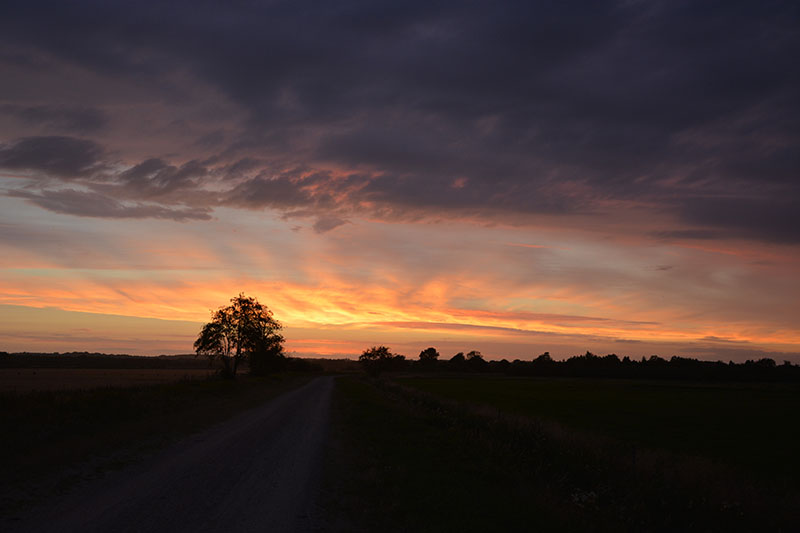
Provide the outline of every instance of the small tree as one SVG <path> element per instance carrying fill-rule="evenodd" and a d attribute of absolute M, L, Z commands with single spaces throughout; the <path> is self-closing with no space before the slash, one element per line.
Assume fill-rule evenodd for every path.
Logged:
<path fill-rule="evenodd" d="M 419 359 L 422 364 L 426 366 L 430 366 L 435 365 L 440 355 L 438 351 L 434 347 L 430 347 L 421 351 L 419 355 Z"/>
<path fill-rule="evenodd" d="M 481 352 L 476 350 L 472 350 L 466 354 L 466 358 L 468 361 L 476 359 L 483 359 Z"/>
<path fill-rule="evenodd" d="M 466 354 L 466 365 L 470 370 L 475 371 L 484 371 L 488 369 L 488 364 L 482 355 L 480 351 L 472 350 Z"/>
<path fill-rule="evenodd" d="M 249 359 L 252 373 L 262 373 L 276 367 L 283 358 L 283 336 L 278 333 L 283 327 L 274 317 L 271 311 L 253 298 L 241 294 L 231 299 L 231 305 L 223 307 L 212 313 L 212 321 L 203 326 L 194 346 L 197 355 L 205 355 L 212 359 L 219 358 L 223 361 L 223 374 L 228 377 L 235 377 L 240 362 L 245 359 Z"/>
<path fill-rule="evenodd" d="M 463 370 L 466 362 L 466 359 L 463 352 L 458 352 L 452 357 L 448 360 L 448 366 L 455 370 Z"/>
<path fill-rule="evenodd" d="M 387 346 L 374 346 L 364 351 L 359 357 L 359 360 L 369 374 L 377 376 L 383 371 L 389 368 L 395 356 Z"/>

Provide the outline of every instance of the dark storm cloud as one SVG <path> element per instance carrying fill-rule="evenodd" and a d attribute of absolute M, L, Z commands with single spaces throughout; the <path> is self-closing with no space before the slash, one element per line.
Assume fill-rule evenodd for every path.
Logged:
<path fill-rule="evenodd" d="M 225 203 L 230 205 L 253 208 L 266 206 L 285 209 L 307 206 L 312 200 L 311 195 L 303 189 L 302 184 L 287 177 L 268 178 L 262 177 L 257 177 L 241 184 L 234 188 L 227 196 Z"/>
<path fill-rule="evenodd" d="M 102 163 L 103 151 L 101 147 L 93 141 L 61 136 L 23 138 L 9 144 L 0 144 L 0 169 L 37 172 L 60 178 L 72 178 L 89 175 L 96 171 Z"/>
<path fill-rule="evenodd" d="M 800 207 L 796 198 L 693 198 L 684 202 L 680 213 L 687 222 L 702 226 L 722 228 L 736 236 L 744 236 L 759 237 L 764 240 L 781 243 L 800 244 Z"/>
<path fill-rule="evenodd" d="M 696 240 L 709 240 L 724 239 L 726 235 L 718 231 L 693 229 L 689 230 L 673 230 L 654 232 L 653 236 L 660 239 L 677 240 L 687 239 Z"/>
<path fill-rule="evenodd" d="M 368 203 L 379 213 L 409 213 L 435 209 L 533 214 L 601 213 L 594 204 L 621 199 L 657 207 L 675 216 L 677 228 L 664 228 L 662 235 L 702 238 L 711 234 L 794 243 L 798 204 L 800 92 L 798 20 L 800 9 L 795 2 L 676 1 L 606 2 L 360 2 L 312 4 L 300 1 L 240 4 L 210 2 L 132 3 L 6 2 L 0 20 L 0 43 L 7 52 L 0 61 L 33 71 L 48 63 L 71 65 L 113 80 L 148 88 L 154 96 L 179 106 L 191 99 L 192 79 L 207 84 L 243 112 L 244 120 L 225 130 L 212 128 L 192 145 L 220 151 L 204 173 L 181 167 L 196 156 L 175 155 L 174 161 L 149 160 L 131 168 L 127 184 L 147 194 L 165 194 L 225 178 L 232 185 L 221 201 L 251 208 L 333 210 L 332 217 Z M 336 169 L 354 177 L 347 185 L 337 173 L 312 184 L 286 173 L 286 168 Z M 82 121 L 63 119 L 47 119 L 78 131 Z M 764 198 L 751 202 L 752 191 L 764 184 Z M 780 199 L 775 213 L 764 208 L 774 198 Z M 152 154 L 170 152 L 155 146 Z M 335 193 L 348 186 L 345 198 Z"/>
<path fill-rule="evenodd" d="M 195 189 L 198 179 L 208 176 L 209 170 L 198 161 L 192 160 L 180 166 L 171 165 L 159 159 L 151 158 L 123 171 L 116 171 L 103 148 L 93 141 L 59 136 L 22 138 L 0 147 L 0 169 L 19 171 L 36 178 L 48 178 L 22 188 L 6 190 L 4 196 L 22 198 L 33 204 L 54 212 L 79 216 L 107 218 L 154 218 L 181 221 L 210 219 L 211 205 L 218 203 L 215 194 Z M 80 184 L 85 190 L 47 188 L 55 181 L 66 181 Z"/>
<path fill-rule="evenodd" d="M 95 108 L 83 106 L 68 106 L 46 105 L 27 106 L 7 104 L 0 106 L 0 114 L 6 114 L 28 123 L 42 126 L 51 129 L 68 132 L 89 133 L 100 129 L 108 123 L 108 118 L 103 111 Z"/>
<path fill-rule="evenodd" d="M 112 218 L 152 218 L 173 220 L 180 222 L 192 220 L 207 220 L 211 219 L 208 209 L 186 208 L 170 208 L 159 205 L 137 203 L 133 204 L 120 202 L 113 198 L 94 192 L 87 192 L 69 189 L 62 190 L 47 190 L 37 193 L 22 191 L 16 191 L 6 192 L 7 196 L 22 198 L 45 209 L 58 213 L 87 217 Z"/>

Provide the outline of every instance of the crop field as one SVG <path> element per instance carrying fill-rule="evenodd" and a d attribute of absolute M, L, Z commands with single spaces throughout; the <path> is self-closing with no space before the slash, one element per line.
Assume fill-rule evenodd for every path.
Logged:
<path fill-rule="evenodd" d="M 800 406 L 800 388 L 795 385 L 746 384 L 706 384 L 625 380 L 523 378 L 455 377 L 451 378 L 409 378 L 398 380 L 404 385 L 466 404 L 490 406 L 502 412 L 536 418 L 570 428 L 607 436 L 628 444 L 705 458 L 744 469 L 760 477 L 778 478 L 797 483 L 800 478 L 800 428 L 796 421 Z"/>
<path fill-rule="evenodd" d="M 90 369 L 68 368 L 9 368 L 0 370 L 0 393 L 43 391 L 90 389 L 113 387 L 136 387 L 146 385 L 162 384 L 195 379 L 204 379 L 214 372 L 210 369 Z"/>
<path fill-rule="evenodd" d="M 476 376 L 464 378 L 396 378 L 387 380 L 340 378 L 334 402 L 334 427 L 329 463 L 326 507 L 332 510 L 331 531 L 434 531 L 790 531 L 800 518 L 800 497 L 795 480 L 751 476 L 749 471 L 664 449 L 659 437 L 673 449 L 688 441 L 684 449 L 705 449 L 708 438 L 739 434 L 746 443 L 755 441 L 734 414 L 720 415 L 719 411 L 755 404 L 740 421 L 774 429 L 777 417 L 758 422 L 754 413 L 776 399 L 792 401 L 791 391 L 721 385 L 715 393 L 703 386 L 600 381 L 509 379 Z M 791 444 L 772 442 L 769 448 L 750 450 L 753 455 L 768 456 L 777 448 L 785 460 Z M 657 451 L 639 444 L 656 443 Z M 780 412 L 785 416 L 791 409 L 785 405 Z M 732 448 L 742 450 L 749 444 L 739 444 Z M 693 402 L 706 402 L 694 410 Z M 792 418 L 779 426 L 792 426 Z"/>

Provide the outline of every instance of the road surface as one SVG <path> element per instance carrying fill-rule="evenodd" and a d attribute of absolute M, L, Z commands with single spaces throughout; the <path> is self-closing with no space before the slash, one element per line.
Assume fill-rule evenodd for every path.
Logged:
<path fill-rule="evenodd" d="M 178 443 L 139 465 L 116 473 L 63 499 L 38 517 L 16 524 L 15 530 L 29 532 L 190 532 L 312 531 L 319 528 L 315 504 L 320 482 L 324 447 L 327 436 L 333 377 L 320 377 L 261 406 Z"/>

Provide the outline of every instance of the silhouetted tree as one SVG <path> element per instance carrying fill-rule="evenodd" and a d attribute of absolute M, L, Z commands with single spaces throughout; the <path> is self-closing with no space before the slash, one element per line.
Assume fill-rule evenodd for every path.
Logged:
<path fill-rule="evenodd" d="M 430 370 L 436 368 L 440 354 L 433 346 L 421 351 L 419 355 L 419 360 L 418 364 L 421 369 Z"/>
<path fill-rule="evenodd" d="M 388 370 L 391 366 L 392 360 L 396 357 L 387 346 L 374 346 L 364 351 L 359 357 L 359 360 L 369 374 L 377 376 L 383 371 Z"/>
<path fill-rule="evenodd" d="M 481 352 L 476 350 L 472 350 L 466 354 L 466 359 L 468 360 L 472 360 L 477 358 L 479 359 L 483 359 Z"/>
<path fill-rule="evenodd" d="M 467 360 L 464 356 L 464 352 L 459 352 L 452 357 L 447 361 L 447 365 L 454 370 L 462 370 Z"/>
<path fill-rule="evenodd" d="M 256 342 L 255 347 L 249 356 L 250 373 L 257 375 L 264 375 L 268 373 L 283 370 L 286 366 L 288 359 L 284 353 L 283 344 L 283 337 L 278 335 L 270 335 L 272 336 L 262 337 Z"/>
<path fill-rule="evenodd" d="M 430 347 L 420 352 L 419 357 L 420 361 L 427 362 L 433 362 L 437 361 L 440 355 L 438 351 L 434 347 Z"/>
<path fill-rule="evenodd" d="M 228 377 L 235 377 L 240 362 L 246 358 L 250 360 L 251 372 L 262 373 L 278 366 L 283 356 L 283 336 L 278 333 L 282 328 L 281 324 L 273 318 L 273 313 L 254 298 L 241 294 L 231 299 L 231 305 L 223 307 L 212 313 L 212 320 L 203 327 L 193 346 L 197 355 L 206 355 L 212 359 L 219 358 L 223 361 L 223 374 Z"/>
<path fill-rule="evenodd" d="M 472 371 L 478 371 L 476 372 L 484 371 L 488 369 L 488 364 L 482 355 L 480 351 L 472 350 L 466 354 L 466 366 Z"/>
<path fill-rule="evenodd" d="M 517 376 L 565 376 L 581 377 L 710 380 L 798 382 L 800 378 L 800 367 L 786 360 L 780 365 L 771 358 L 751 359 L 743 363 L 715 361 L 704 361 L 692 358 L 676 356 L 666 359 L 655 355 L 635 360 L 627 356 L 621 357 L 613 353 L 602 356 L 587 351 L 583 354 L 572 356 L 565 360 L 554 360 L 548 351 L 529 361 L 517 359 L 510 363 L 505 360 L 487 362 L 478 351 L 471 351 L 466 355 L 460 351 L 439 368 L 444 371 L 494 372 Z"/>
<path fill-rule="evenodd" d="M 509 373 L 512 365 L 513 364 L 504 358 L 499 361 L 493 361 L 489 363 L 491 370 L 495 372 Z"/>

